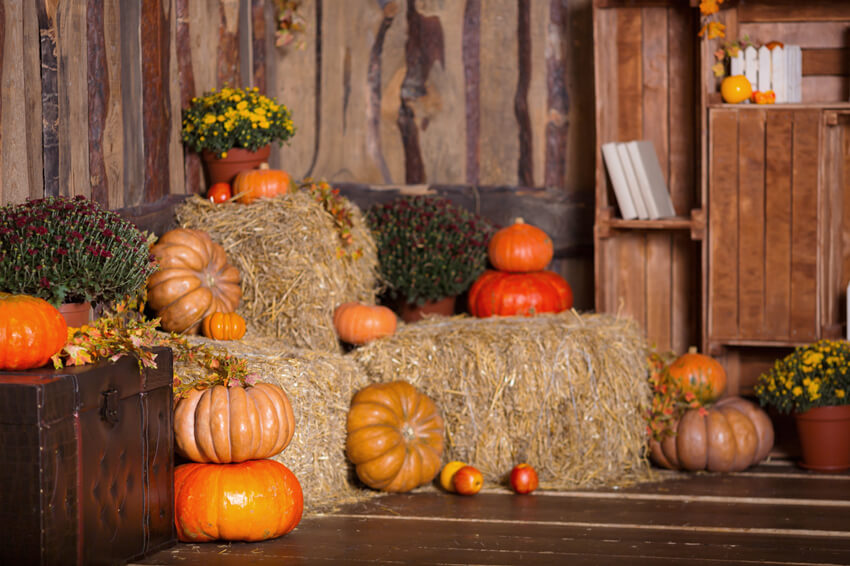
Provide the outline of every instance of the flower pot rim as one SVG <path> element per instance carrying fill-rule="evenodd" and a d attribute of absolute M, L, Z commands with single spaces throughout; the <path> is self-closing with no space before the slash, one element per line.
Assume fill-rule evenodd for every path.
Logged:
<path fill-rule="evenodd" d="M 814 407 L 806 411 L 793 413 L 794 418 L 806 420 L 810 419 L 825 420 L 823 419 L 834 420 L 838 420 L 850 418 L 850 404 L 832 405 L 818 407 Z"/>

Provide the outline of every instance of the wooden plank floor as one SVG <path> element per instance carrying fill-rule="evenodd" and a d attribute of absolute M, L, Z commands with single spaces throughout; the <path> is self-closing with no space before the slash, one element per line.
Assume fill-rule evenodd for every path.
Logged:
<path fill-rule="evenodd" d="M 737 564 L 818 565 L 850 565 L 850 473 L 824 475 L 804 471 L 787 462 L 772 462 L 739 474 L 699 474 L 621 489 L 542 492 L 520 497 L 498 487 L 471 497 L 446 494 L 432 488 L 405 495 L 388 495 L 345 506 L 329 514 L 304 518 L 295 531 L 283 537 L 261 543 L 236 543 L 178 544 L 135 563 L 144 565 L 229 566 L 251 564 L 367 564 L 606 565 L 668 565 L 688 563 L 708 566 Z"/>

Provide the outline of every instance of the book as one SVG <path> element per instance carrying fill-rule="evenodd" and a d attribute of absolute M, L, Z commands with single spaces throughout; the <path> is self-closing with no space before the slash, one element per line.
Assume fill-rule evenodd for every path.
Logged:
<path fill-rule="evenodd" d="M 669 192 L 653 143 L 647 140 L 625 142 L 637 178 L 637 182 L 644 199 L 650 219 L 673 217 L 676 213 Z"/>
<path fill-rule="evenodd" d="M 627 220 L 636 218 L 637 214 L 635 206 L 630 194 L 630 192 L 625 175 L 616 147 L 616 143 L 611 142 L 602 144 L 601 148 L 604 161 L 614 192 L 622 218 Z"/>
<path fill-rule="evenodd" d="M 634 169 L 626 147 L 624 143 L 617 143 L 616 147 L 624 172 L 630 195 L 635 206 L 636 214 L 639 219 L 649 219 L 650 217 L 645 199 L 640 189 Z"/>

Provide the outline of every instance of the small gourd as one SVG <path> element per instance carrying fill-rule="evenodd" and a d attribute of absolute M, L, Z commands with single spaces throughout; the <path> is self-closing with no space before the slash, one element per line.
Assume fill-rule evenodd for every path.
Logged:
<path fill-rule="evenodd" d="M 333 318 L 334 326 L 340 339 L 349 344 L 362 345 L 381 337 L 391 335 L 396 331 L 397 321 L 395 313 L 385 306 L 360 304 L 355 302 L 348 302 L 340 305 L 335 309 Z"/>
<path fill-rule="evenodd" d="M 203 335 L 209 338 L 217 340 L 239 340 L 246 334 L 246 322 L 242 316 L 234 312 L 225 313 L 215 312 L 205 317 L 202 323 L 201 330 Z"/>
<path fill-rule="evenodd" d="M 667 370 L 671 378 L 678 382 L 685 393 L 690 392 L 702 403 L 712 402 L 720 398 L 725 391 L 727 380 L 727 375 L 722 365 L 716 360 L 710 356 L 698 353 L 695 347 L 690 347 L 687 353 L 680 356 L 669 365 Z"/>

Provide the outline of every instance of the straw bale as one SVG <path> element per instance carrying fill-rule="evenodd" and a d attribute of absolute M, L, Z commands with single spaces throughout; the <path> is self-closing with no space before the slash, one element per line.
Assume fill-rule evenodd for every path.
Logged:
<path fill-rule="evenodd" d="M 207 231 L 213 240 L 223 246 L 230 261 L 241 272 L 243 296 L 238 312 L 246 318 L 249 328 L 260 334 L 286 339 L 293 347 L 332 352 L 342 352 L 334 329 L 332 317 L 334 308 L 343 302 L 354 301 L 373 303 L 378 290 L 378 264 L 375 243 L 359 209 L 351 202 L 353 243 L 348 249 L 362 249 L 363 255 L 358 259 L 336 257 L 341 242 L 331 217 L 306 191 L 296 191 L 280 197 L 260 200 L 248 205 L 231 202 L 216 205 L 199 197 L 189 198 L 174 211 L 180 226 Z"/>
<path fill-rule="evenodd" d="M 373 381 L 407 380 L 430 396 L 442 411 L 447 427 L 447 452 L 443 460 L 462 460 L 479 468 L 489 482 L 502 482 L 514 464 L 525 461 L 536 467 L 544 488 L 561 489 L 632 483 L 649 479 L 650 473 L 645 454 L 645 424 L 642 415 L 652 396 L 645 375 L 645 343 L 634 320 L 606 315 L 580 315 L 573 311 L 554 315 L 478 319 L 466 317 L 432 318 L 400 328 L 395 335 L 372 342 L 348 354 L 360 363 Z"/>
<path fill-rule="evenodd" d="M 246 361 L 250 371 L 258 373 L 258 380 L 279 384 L 288 395 L 295 415 L 295 431 L 290 445 L 281 453 L 273 457 L 291 469 L 301 484 L 304 495 L 306 514 L 319 512 L 341 504 L 374 496 L 376 492 L 360 488 L 354 480 L 354 471 L 345 454 L 346 421 L 351 399 L 355 392 L 367 384 L 366 375 L 355 361 L 338 353 L 293 349 L 282 339 L 249 334 L 239 341 L 216 341 L 197 336 L 187 338 L 192 343 L 202 343 L 219 352 L 232 354 Z M 175 361 L 175 376 L 191 376 L 196 367 Z"/>

